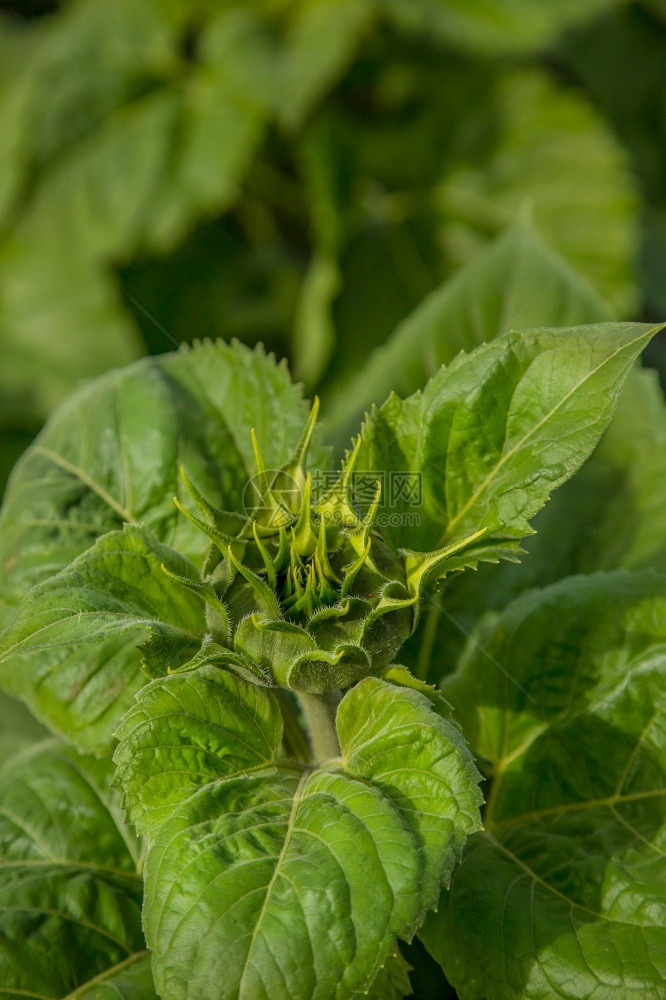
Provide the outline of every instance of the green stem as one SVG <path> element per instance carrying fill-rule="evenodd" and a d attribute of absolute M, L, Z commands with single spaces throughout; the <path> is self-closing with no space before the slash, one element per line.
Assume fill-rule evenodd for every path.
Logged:
<path fill-rule="evenodd" d="M 339 692 L 332 692 L 328 694 L 311 694 L 299 691 L 298 698 L 306 719 L 315 762 L 322 762 L 340 756 L 340 750 L 335 723 L 335 713 L 340 700 Z"/>
<path fill-rule="evenodd" d="M 292 707 L 289 696 L 278 688 L 277 695 L 282 713 L 284 727 L 283 732 L 283 743 L 288 754 L 297 760 L 301 760 L 309 764 L 312 759 L 309 743 Z"/>
<path fill-rule="evenodd" d="M 441 613 L 441 606 L 439 601 L 431 605 L 426 618 L 415 673 L 420 680 L 427 681 L 432 653 L 437 634 L 437 630 Z"/>

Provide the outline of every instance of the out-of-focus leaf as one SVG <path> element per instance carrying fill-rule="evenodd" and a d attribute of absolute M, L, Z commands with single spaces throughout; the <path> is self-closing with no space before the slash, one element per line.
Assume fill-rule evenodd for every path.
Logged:
<path fill-rule="evenodd" d="M 529 210 L 548 243 L 580 271 L 622 314 L 631 313 L 634 300 L 632 266 L 637 240 L 635 229 L 635 196 L 623 153 L 590 104 L 581 95 L 554 85 L 544 73 L 533 70 L 516 70 L 503 76 L 499 84 L 503 130 L 489 162 L 481 166 L 469 165 L 446 177 L 439 192 L 441 208 L 460 220 L 445 230 L 445 239 L 454 258 L 467 259 L 479 246 L 491 226 L 502 227 L 522 211 Z"/>
<path fill-rule="evenodd" d="M 67 1000 L 71 997 L 104 1000 L 121 997 L 133 1000 L 157 1000 L 141 926 L 142 881 L 139 845 L 123 821 L 118 798 L 109 785 L 108 764 L 78 755 L 53 741 L 38 744 L 5 762 L 0 772 L 0 980 L 3 992 L 12 1000 L 27 997 Z"/>
<path fill-rule="evenodd" d="M 25 745 L 46 738 L 49 734 L 31 714 L 23 704 L 3 693 L 0 693 L 0 764 L 4 763 L 7 758 L 15 753 Z"/>
<path fill-rule="evenodd" d="M 480 635 L 480 643 L 444 688 L 461 715 L 463 728 L 477 753 L 489 763 L 493 778 L 482 833 L 473 837 L 436 914 L 429 918 L 420 935 L 464 1000 L 513 1000 L 553 995 L 553 984 L 575 984 L 575 994 L 607 1000 L 661 996 L 666 970 L 666 884 L 664 873 L 666 766 L 666 703 L 663 683 L 666 643 L 666 585 L 663 577 L 620 573 L 569 579 L 550 589 L 523 597 Z"/>
<path fill-rule="evenodd" d="M 666 35 L 665 7 L 661 0 L 619 5 L 593 25 L 567 36 L 557 48 L 555 54 L 558 61 L 586 90 L 609 121 L 625 147 L 642 186 L 646 207 L 641 219 L 642 237 L 640 264 L 643 298 L 651 314 L 657 316 L 666 314 L 666 186 L 663 151 L 666 140 L 666 102 L 663 97 L 666 86 L 666 63 L 663 58 Z M 666 370 L 662 346 L 659 362 L 663 380 Z"/>
<path fill-rule="evenodd" d="M 374 0 L 307 0 L 297 5 L 287 31 L 276 100 L 276 115 L 283 124 L 292 129 L 301 124 L 306 114 L 342 72 L 376 13 Z"/>
<path fill-rule="evenodd" d="M 468 833 L 477 828 L 478 775 L 458 730 L 435 713 L 424 696 L 367 677 L 346 694 L 336 713 L 342 757 L 313 770 L 279 756 L 283 722 L 276 696 L 211 666 L 161 679 L 147 687 L 121 725 L 115 759 L 129 814 L 148 839 L 145 921 L 159 991 L 176 1000 L 194 993 L 203 1000 L 217 1000 L 222 979 L 230 996 L 294 1000 L 317 995 L 341 999 L 367 989 L 395 950 L 397 936 L 410 937 L 450 872 Z M 397 978 L 390 993 L 380 978 L 376 996 L 393 998 L 404 979 L 404 964 L 391 962 Z M 172 877 L 187 870 L 187 880 Z"/>
<path fill-rule="evenodd" d="M 24 57 L 15 74 L 0 79 L 0 117 L 6 149 L 0 176 L 0 221 L 4 210 L 5 231 L 0 236 L 0 344 L 8 360 L 0 378 L 0 391 L 15 415 L 33 421 L 44 417 L 78 380 L 131 361 L 141 352 L 136 327 L 109 274 L 110 266 L 123 265 L 139 252 L 171 250 L 196 222 L 231 206 L 266 123 L 280 117 L 293 127 L 343 69 L 371 18 L 371 4 L 324 0 L 272 16 L 261 8 L 226 6 L 221 11 L 204 4 L 199 13 L 180 3 L 162 5 L 155 0 L 115 3 L 111 14 L 100 0 L 75 3 L 42 26 L 16 33 Z M 192 32 L 193 57 L 183 58 L 183 37 Z"/>
<path fill-rule="evenodd" d="M 450 0 L 445 3 L 438 0 L 380 0 L 400 27 L 420 33 L 438 36 L 446 40 L 494 55 L 498 52 L 522 52 L 537 51 L 562 32 L 579 22 L 591 19 L 618 0 L 565 0 L 556 4 L 534 0 Z"/>
<path fill-rule="evenodd" d="M 519 224 L 512 227 L 429 297 L 397 329 L 385 345 L 376 349 L 360 372 L 353 372 L 328 403 L 327 431 L 338 439 L 347 441 L 365 412 L 374 404 L 379 405 L 392 391 L 404 396 L 421 389 L 443 364 L 449 364 L 460 350 L 470 350 L 510 329 L 528 329 L 543 326 L 571 326 L 610 319 L 610 309 L 588 284 L 561 258 L 547 247 L 530 227 Z"/>

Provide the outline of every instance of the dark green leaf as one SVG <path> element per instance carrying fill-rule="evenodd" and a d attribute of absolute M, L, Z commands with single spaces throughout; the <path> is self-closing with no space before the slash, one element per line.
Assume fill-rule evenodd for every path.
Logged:
<path fill-rule="evenodd" d="M 117 798 L 109 786 L 107 765 L 47 741 L 6 761 L 0 773 L 0 990 L 11 1000 L 33 997 L 37 1000 L 110 1000 L 119 996 L 126 1000 L 157 1000 L 141 927 L 142 890 L 139 846 L 123 822 Z"/>
<path fill-rule="evenodd" d="M 398 24 L 408 29 L 437 36 L 485 53 L 537 51 L 555 36 L 581 21 L 590 19 L 613 4 L 616 0 L 587 0 L 583 3 L 569 0 L 555 4 L 544 3 L 539 0 L 449 0 L 444 5 L 437 0 L 383 0 L 383 4 Z"/>
<path fill-rule="evenodd" d="M 472 746 L 487 763 L 492 779 L 482 834 L 473 837 L 436 916 L 429 918 L 421 935 L 428 948 L 442 963 L 462 1000 L 513 1000 L 557 995 L 614 998 L 660 997 L 666 972 L 666 891 L 663 858 L 666 841 L 666 705 L 663 680 L 666 663 L 666 583 L 663 577 L 621 573 L 575 578 L 521 598 L 480 635 L 458 672 L 445 685 L 445 692 L 457 708 Z"/>
<path fill-rule="evenodd" d="M 633 264 L 636 242 L 635 195 L 624 154 L 593 107 L 578 92 L 555 85 L 546 74 L 529 68 L 503 74 L 499 85 L 502 132 L 489 160 L 479 164 L 466 164 L 448 176 L 439 191 L 440 205 L 455 220 L 444 233 L 449 252 L 460 261 L 467 260 L 487 238 L 487 233 L 510 223 L 520 213 L 530 213 L 549 244 L 579 270 L 623 316 L 635 311 Z"/>

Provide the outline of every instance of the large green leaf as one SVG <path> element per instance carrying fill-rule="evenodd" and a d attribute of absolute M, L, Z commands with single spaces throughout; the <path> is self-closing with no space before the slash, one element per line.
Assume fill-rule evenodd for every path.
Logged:
<path fill-rule="evenodd" d="M 476 752 L 487 761 L 493 779 L 482 833 L 473 837 L 436 916 L 429 918 L 421 935 L 430 951 L 441 961 L 462 1000 L 513 1000 L 551 996 L 639 999 L 662 996 L 666 967 L 666 882 L 664 878 L 666 767 L 666 704 L 663 680 L 666 663 L 666 582 L 664 577 L 620 573 L 570 579 L 520 599 L 478 637 L 479 642 L 444 689 L 462 716 L 463 728 Z"/>
<path fill-rule="evenodd" d="M 178 467 L 182 463 L 201 490 L 223 509 L 241 509 L 243 488 L 255 469 L 250 434 L 254 427 L 268 467 L 281 467 L 297 444 L 307 413 L 299 389 L 291 383 L 287 369 L 261 350 L 250 351 L 239 344 L 202 343 L 189 350 L 144 360 L 120 372 L 113 372 L 81 388 L 55 413 L 38 439 L 19 462 L 7 488 L 0 524 L 0 600 L 9 605 L 17 603 L 30 586 L 60 570 L 104 533 L 128 523 L 144 523 L 161 539 L 196 560 L 205 552 L 205 537 L 175 509 L 171 498 L 180 491 Z"/>
<path fill-rule="evenodd" d="M 461 350 L 470 350 L 510 329 L 533 329 L 543 326 L 564 327 L 611 319 L 610 309 L 589 285 L 560 257 L 545 245 L 532 227 L 521 223 L 512 226 L 428 298 L 397 328 L 385 345 L 373 352 L 361 371 L 354 373 L 329 402 L 326 412 L 328 433 L 345 440 L 353 433 L 364 413 L 373 404 L 380 405 L 391 391 L 403 396 L 417 391 Z"/>
<path fill-rule="evenodd" d="M 458 729 L 433 711 L 427 698 L 376 679 L 363 680 L 343 698 L 336 716 L 342 757 L 315 768 L 281 757 L 282 717 L 275 696 L 215 667 L 204 667 L 151 682 L 122 723 L 116 761 L 129 815 L 147 837 L 145 924 L 157 986 L 165 1000 L 269 997 L 273 1000 L 348 997 L 366 988 L 396 948 L 396 937 L 411 937 L 449 877 L 467 834 L 478 827 L 477 773 Z"/>
<path fill-rule="evenodd" d="M 545 586 L 572 574 L 625 567 L 633 569 L 652 568 L 666 572 L 666 529 L 663 498 L 666 493 L 666 406 L 655 372 L 636 369 L 631 372 L 621 392 L 617 409 L 596 450 L 574 477 L 558 489 L 547 505 L 534 519 L 535 534 L 524 541 L 526 552 L 519 564 L 505 562 L 498 566 L 482 566 L 474 577 L 467 573 L 449 581 L 441 593 L 432 596 L 431 606 L 418 629 L 401 652 L 401 661 L 435 683 L 452 670 L 474 624 L 488 609 L 501 610 L 520 593 L 534 586 Z"/>
<path fill-rule="evenodd" d="M 186 662 L 198 650 L 206 627 L 203 600 L 165 572 L 193 581 L 200 580 L 196 567 L 172 550 L 156 541 L 148 530 L 127 525 L 123 531 L 107 533 L 63 571 L 31 589 L 0 640 L 0 681 L 5 690 L 24 699 L 38 717 L 81 749 L 99 750 L 108 747 L 116 725 L 146 679 L 137 647 L 141 648 L 144 670 L 150 675 L 159 675 Z"/>
<path fill-rule="evenodd" d="M 117 795 L 109 788 L 109 765 L 74 753 L 53 741 L 38 744 L 8 760 L 0 771 L 0 992 L 10 1000 L 81 1000 L 110 1000 L 119 996 L 128 1000 L 157 1000 L 141 926 L 141 857 L 138 843 L 123 822 Z"/>
<path fill-rule="evenodd" d="M 600 324 L 559 330 L 549 329 L 510 333 L 453 360 L 421 392 L 402 400 L 394 395 L 367 419 L 362 432 L 362 446 L 356 469 L 368 476 L 383 473 L 421 484 L 422 495 L 387 490 L 382 501 L 388 534 L 396 544 L 426 551 L 459 542 L 484 528 L 482 559 L 516 551 L 516 541 L 531 531 L 529 520 L 545 503 L 552 491 L 576 471 L 592 450 L 609 421 L 620 390 L 634 360 L 659 327 L 639 324 Z"/>
<path fill-rule="evenodd" d="M 439 192 L 441 209 L 455 220 L 443 233 L 452 256 L 465 261 L 487 238 L 487 233 L 512 221 L 517 213 L 529 211 L 547 241 L 586 277 L 624 315 L 634 312 L 633 264 L 637 243 L 635 197 L 624 154 L 591 105 L 577 93 L 552 83 L 547 74 L 527 68 L 503 74 L 499 87 L 502 128 L 495 148 L 486 162 L 465 165 L 445 177 Z"/>

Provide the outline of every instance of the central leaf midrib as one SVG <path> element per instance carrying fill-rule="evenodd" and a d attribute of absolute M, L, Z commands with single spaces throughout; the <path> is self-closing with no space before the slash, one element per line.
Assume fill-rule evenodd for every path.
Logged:
<path fill-rule="evenodd" d="M 250 960 L 256 939 L 267 910 L 273 888 L 277 880 L 294 832 L 297 811 L 300 804 L 303 788 L 310 774 L 306 771 L 301 778 L 294 793 L 293 802 L 283 845 L 272 876 L 267 886 L 264 900 L 253 930 L 239 982 L 238 994 L 239 998 L 243 998 L 243 989 L 245 977 L 250 965 Z"/>
<path fill-rule="evenodd" d="M 136 525 L 138 523 L 131 511 L 127 509 L 118 501 L 102 486 L 98 483 L 82 468 L 70 462 L 63 456 L 42 445 L 34 445 L 33 454 L 40 454 L 68 473 L 78 479 L 101 499 L 125 522 Z"/>

